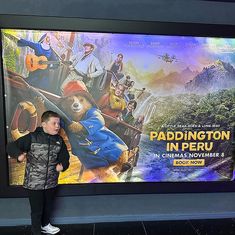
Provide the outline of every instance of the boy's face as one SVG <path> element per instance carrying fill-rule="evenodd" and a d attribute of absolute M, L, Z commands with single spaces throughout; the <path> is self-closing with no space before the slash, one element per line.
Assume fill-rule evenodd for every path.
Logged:
<path fill-rule="evenodd" d="M 58 134 L 58 133 L 60 129 L 60 118 L 56 117 L 50 117 L 49 120 L 45 121 L 47 122 L 42 122 L 42 126 L 45 133 L 47 133 L 51 135 L 55 135 Z"/>

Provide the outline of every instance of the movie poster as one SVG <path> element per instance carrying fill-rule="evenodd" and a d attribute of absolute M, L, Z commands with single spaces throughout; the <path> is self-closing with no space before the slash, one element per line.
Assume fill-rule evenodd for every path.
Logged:
<path fill-rule="evenodd" d="M 2 50 L 7 128 L 7 141 L 13 141 L 32 131 L 41 124 L 40 117 L 45 110 L 53 110 L 61 116 L 61 134 L 65 141 L 70 153 L 70 168 L 61 174 L 59 180 L 60 184 L 132 182 L 181 182 L 204 181 L 230 181 L 234 179 L 234 158 L 231 147 L 234 142 L 235 104 L 235 38 L 222 38 L 126 34 L 49 31 L 4 29 L 2 33 Z M 25 163 L 18 164 L 15 159 L 9 157 L 9 185 L 22 185 Z"/>

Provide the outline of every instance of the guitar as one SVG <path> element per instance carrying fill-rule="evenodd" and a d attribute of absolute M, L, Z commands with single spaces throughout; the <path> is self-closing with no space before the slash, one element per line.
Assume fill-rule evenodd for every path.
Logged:
<path fill-rule="evenodd" d="M 69 61 L 47 61 L 49 60 L 45 57 L 47 56 L 37 56 L 33 54 L 27 54 L 25 60 L 26 67 L 29 72 L 32 72 L 39 69 L 44 70 L 48 67 L 48 65 L 53 64 L 62 65 L 60 64 L 70 65 L 73 63 Z"/>

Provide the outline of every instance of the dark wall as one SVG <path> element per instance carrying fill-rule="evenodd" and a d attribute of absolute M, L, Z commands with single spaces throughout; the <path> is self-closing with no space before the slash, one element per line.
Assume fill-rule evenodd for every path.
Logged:
<path fill-rule="evenodd" d="M 139 20 L 152 21 L 177 22 L 205 23 L 220 24 L 235 24 L 235 3 L 231 2 L 219 1 L 187 0 L 128 0 L 130 1 L 122 0 L 42 0 L 35 1 L 31 0 L 0 0 L 0 14 L 15 14 L 30 15 L 53 16 L 76 17 L 92 18 L 113 19 Z"/>
<path fill-rule="evenodd" d="M 168 194 L 164 195 L 160 194 L 138 195 L 114 195 L 70 197 L 59 198 L 57 202 L 57 208 L 55 216 L 57 223 L 79 223 L 110 221 L 139 220 L 185 219 L 206 218 L 235 217 L 235 206 L 234 201 L 235 193 L 208 193 L 202 194 Z M 175 22 L 198 23 L 221 24 L 235 25 L 235 3 L 228 2 L 188 0 L 117 0 L 32 0 L 0 0 L 0 14 L 34 15 L 43 16 L 78 17 L 108 19 L 138 20 L 151 21 Z M 27 199 L 23 198 L 5 198 L 0 200 L 0 226 L 4 225 L 29 224 L 29 209 Z"/>

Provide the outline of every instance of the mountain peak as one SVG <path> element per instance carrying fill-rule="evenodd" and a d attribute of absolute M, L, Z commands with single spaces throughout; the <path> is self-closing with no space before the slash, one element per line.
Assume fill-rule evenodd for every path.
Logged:
<path fill-rule="evenodd" d="M 204 68 L 194 79 L 187 83 L 185 87 L 187 91 L 196 92 L 201 92 L 205 93 L 222 89 L 230 88 L 235 86 L 235 70 L 233 66 L 229 63 L 224 62 L 221 60 L 216 60 L 213 64 L 209 66 Z"/>

